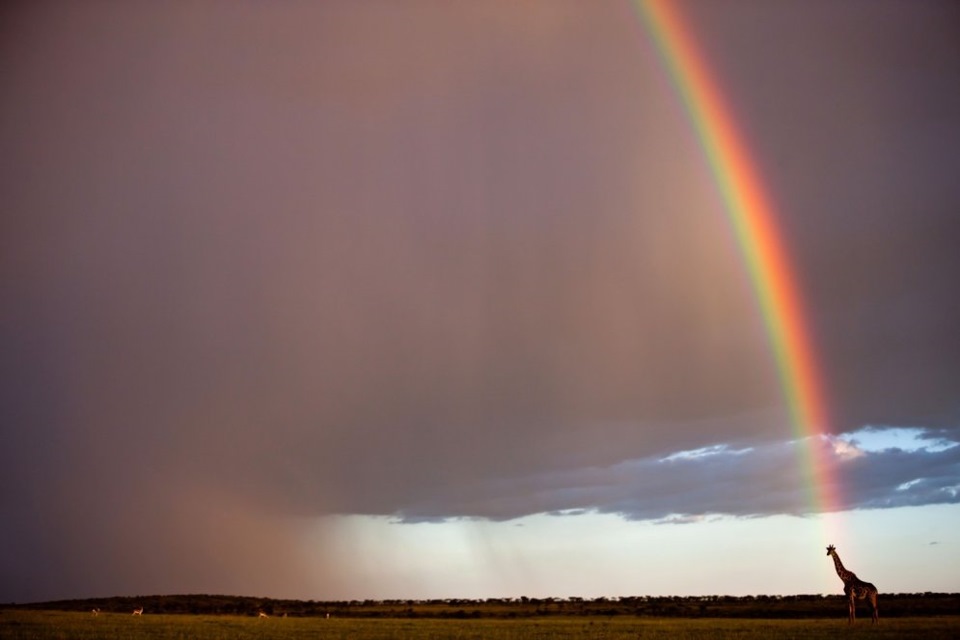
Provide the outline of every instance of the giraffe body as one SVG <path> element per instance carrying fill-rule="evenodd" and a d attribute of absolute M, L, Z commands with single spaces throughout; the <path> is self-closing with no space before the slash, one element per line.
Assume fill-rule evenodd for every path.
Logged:
<path fill-rule="evenodd" d="M 877 589 L 874 585 L 858 578 L 854 572 L 848 570 L 844 567 L 834 546 L 827 546 L 827 555 L 832 556 L 835 566 L 838 575 L 844 583 L 844 592 L 848 600 L 849 623 L 855 623 L 855 610 L 856 600 L 867 600 L 871 608 L 872 614 L 872 623 L 878 623 Z"/>

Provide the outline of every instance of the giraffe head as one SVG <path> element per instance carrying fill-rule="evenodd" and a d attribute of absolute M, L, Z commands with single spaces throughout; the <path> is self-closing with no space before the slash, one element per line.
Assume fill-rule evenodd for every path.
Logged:
<path fill-rule="evenodd" d="M 826 549 L 827 551 L 827 555 L 832 555 L 835 553 L 835 549 L 834 545 L 830 544 Z"/>

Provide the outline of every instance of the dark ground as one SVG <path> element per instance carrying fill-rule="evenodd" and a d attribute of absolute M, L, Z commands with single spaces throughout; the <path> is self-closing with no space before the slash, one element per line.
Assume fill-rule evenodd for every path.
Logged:
<path fill-rule="evenodd" d="M 828 618 L 847 611 L 843 595 L 747 596 L 648 597 L 644 596 L 588 599 L 578 598 L 519 598 L 475 600 L 448 599 L 444 600 L 326 601 L 285 600 L 240 596 L 190 594 L 184 595 L 117 597 L 21 604 L 0 604 L 0 608 L 37 610 L 90 611 L 95 608 L 103 612 L 127 613 L 141 606 L 149 613 L 255 615 L 260 611 L 275 616 L 324 616 L 329 613 L 338 617 L 375 618 L 515 618 L 561 616 L 619 616 L 747 618 Z M 960 615 L 960 593 L 913 593 L 909 594 L 880 594 L 879 602 L 880 618 L 952 615 Z M 858 602 L 858 616 L 869 616 L 869 608 L 865 602 Z"/>

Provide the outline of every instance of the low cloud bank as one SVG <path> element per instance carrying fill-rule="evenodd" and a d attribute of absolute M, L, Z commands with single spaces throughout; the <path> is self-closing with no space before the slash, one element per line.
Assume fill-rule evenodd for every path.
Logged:
<path fill-rule="evenodd" d="M 950 431 L 894 428 L 869 428 L 845 436 L 763 443 L 736 447 L 720 444 L 664 456 L 635 459 L 604 467 L 588 467 L 514 478 L 509 482 L 487 481 L 468 487 L 446 487 L 398 512 L 403 522 L 463 516 L 506 519 L 542 512 L 571 516 L 590 511 L 620 514 L 629 519 L 687 523 L 714 514 L 749 517 L 781 514 L 804 515 L 818 507 L 811 503 L 811 491 L 805 470 L 800 467 L 803 448 L 816 448 L 815 455 L 826 464 L 822 477 L 837 485 L 826 488 L 839 495 L 841 509 L 889 508 L 960 502 L 960 445 Z M 877 442 L 890 445 L 878 449 Z"/>

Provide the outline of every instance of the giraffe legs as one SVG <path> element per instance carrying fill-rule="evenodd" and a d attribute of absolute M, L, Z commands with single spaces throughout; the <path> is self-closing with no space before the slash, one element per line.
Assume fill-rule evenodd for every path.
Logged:
<path fill-rule="evenodd" d="M 878 624 L 879 620 L 878 603 L 878 599 L 876 591 L 869 591 L 859 597 L 862 599 L 866 599 L 871 609 L 872 619 L 870 624 Z M 848 593 L 848 618 L 849 624 L 854 624 L 856 615 L 856 605 L 857 595 L 856 591 L 852 590 Z"/>

